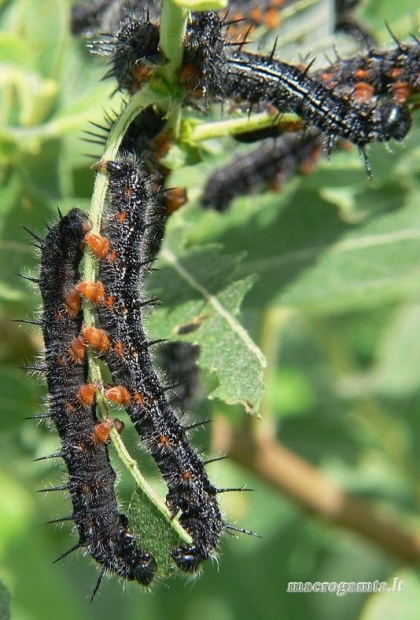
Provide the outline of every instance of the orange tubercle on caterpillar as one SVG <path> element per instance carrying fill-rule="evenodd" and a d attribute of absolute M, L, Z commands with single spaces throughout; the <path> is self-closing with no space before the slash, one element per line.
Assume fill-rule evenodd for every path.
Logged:
<path fill-rule="evenodd" d="M 104 302 L 105 296 L 105 291 L 104 286 L 102 282 L 98 281 L 99 282 L 80 282 L 76 287 L 77 291 L 81 294 L 87 299 L 93 303 L 99 304 Z"/>
<path fill-rule="evenodd" d="M 103 444 L 107 442 L 109 438 L 110 432 L 113 428 L 120 434 L 121 434 L 124 428 L 124 423 L 120 420 L 116 418 L 109 418 L 95 425 L 94 431 L 91 438 L 94 443 L 101 443 Z"/>
<path fill-rule="evenodd" d="M 129 391 L 123 386 L 114 386 L 106 390 L 105 391 L 105 397 L 109 400 L 113 402 L 123 406 L 127 406 L 130 402 L 131 398 Z"/>
<path fill-rule="evenodd" d="M 80 311 L 81 307 L 81 299 L 77 287 L 69 292 L 65 298 L 65 306 L 67 311 L 69 315 L 73 317 L 77 317 Z"/>
<path fill-rule="evenodd" d="M 115 303 L 115 298 L 112 296 L 108 296 L 105 300 L 105 304 L 108 308 L 112 309 Z"/>
<path fill-rule="evenodd" d="M 165 435 L 160 435 L 158 438 L 158 442 L 161 446 L 168 447 L 171 445 L 169 438 Z"/>
<path fill-rule="evenodd" d="M 98 259 L 103 260 L 107 257 L 109 250 L 110 245 L 108 240 L 104 237 L 90 232 L 85 235 L 85 243 L 88 245 L 92 252 Z"/>
<path fill-rule="evenodd" d="M 123 342 L 121 341 L 119 341 L 115 343 L 114 348 L 115 353 L 120 357 L 124 357 L 124 353 L 125 347 Z"/>
<path fill-rule="evenodd" d="M 141 393 L 137 392 L 136 392 L 133 397 L 137 404 L 141 406 L 145 405 L 144 404 L 144 397 Z"/>
<path fill-rule="evenodd" d="M 82 363 L 85 356 L 85 344 L 81 336 L 77 336 L 71 343 L 68 350 L 71 358 L 74 363 L 78 364 Z"/>
<path fill-rule="evenodd" d="M 91 327 L 84 327 L 82 330 L 82 334 L 86 341 L 100 354 L 106 354 L 109 350 L 110 346 L 110 342 L 108 336 L 104 330 L 99 328 Z"/>
<path fill-rule="evenodd" d="M 107 421 L 98 423 L 95 427 L 91 438 L 94 443 L 98 443 L 105 444 L 108 440 L 110 431 L 112 427 L 111 423 Z"/>
<path fill-rule="evenodd" d="M 188 482 L 190 482 L 192 479 L 192 475 L 190 471 L 188 470 L 186 470 L 182 472 L 181 476 L 183 481 Z"/>
<path fill-rule="evenodd" d="M 96 383 L 90 383 L 83 385 L 79 388 L 77 396 L 79 400 L 83 406 L 88 407 L 92 405 L 95 399 L 95 395 L 98 389 Z"/>
<path fill-rule="evenodd" d="M 401 69 L 397 67 L 395 67 L 391 69 L 390 74 L 393 80 L 398 80 L 401 74 Z"/>
<path fill-rule="evenodd" d="M 395 99 L 398 103 L 405 103 L 412 93 L 413 89 L 409 82 L 396 82 L 393 86 L 394 95 Z"/>
<path fill-rule="evenodd" d="M 366 80 L 369 74 L 369 72 L 367 69 L 363 69 L 361 68 L 356 70 L 355 75 L 358 81 L 362 81 Z"/>
<path fill-rule="evenodd" d="M 374 88 L 369 84 L 365 82 L 359 82 L 354 85 L 354 89 L 352 95 L 353 100 L 359 103 L 365 103 L 370 101 L 374 95 Z"/>

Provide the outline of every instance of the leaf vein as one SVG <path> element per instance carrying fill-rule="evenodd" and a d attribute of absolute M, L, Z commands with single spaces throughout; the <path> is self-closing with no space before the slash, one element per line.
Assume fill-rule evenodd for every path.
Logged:
<path fill-rule="evenodd" d="M 206 288 L 196 281 L 194 277 L 184 268 L 177 257 L 168 249 L 163 249 L 161 254 L 174 269 L 178 274 L 182 278 L 188 283 L 191 288 L 200 293 L 200 294 L 228 324 L 234 333 L 241 339 L 245 346 L 257 359 L 261 367 L 265 368 L 266 364 L 265 357 L 257 346 L 252 340 L 244 328 L 220 302 L 217 297 L 211 294 Z"/>

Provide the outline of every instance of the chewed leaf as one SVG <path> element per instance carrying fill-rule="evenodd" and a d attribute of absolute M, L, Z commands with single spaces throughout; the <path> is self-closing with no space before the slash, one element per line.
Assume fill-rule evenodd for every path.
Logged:
<path fill-rule="evenodd" d="M 164 249 L 161 254 L 166 263 L 153 278 L 153 292 L 161 297 L 164 307 L 155 312 L 151 324 L 153 333 L 173 338 L 186 334 L 187 339 L 201 346 L 199 365 L 214 375 L 218 381 L 218 387 L 210 394 L 210 398 L 219 398 L 229 404 L 241 404 L 247 412 L 256 413 L 263 393 L 263 370 L 265 366 L 265 358 L 239 320 L 238 315 L 242 299 L 252 286 L 253 278 L 236 279 L 235 274 L 240 258 L 221 256 L 219 247 L 211 247 L 176 256 L 170 249 Z"/>

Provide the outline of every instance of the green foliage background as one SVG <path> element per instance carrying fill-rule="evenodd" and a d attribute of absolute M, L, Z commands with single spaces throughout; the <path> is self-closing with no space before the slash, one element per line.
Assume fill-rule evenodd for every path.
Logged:
<path fill-rule="evenodd" d="M 204 317 L 204 329 L 188 337 L 203 344 L 203 381 L 214 399 L 202 405 L 196 416 L 224 419 L 233 429 L 245 427 L 250 420 L 243 408 L 252 409 L 261 397 L 261 363 L 254 341 L 269 360 L 261 423 L 274 426 L 281 442 L 348 491 L 371 501 L 384 518 L 388 516 L 401 528 L 415 532 L 419 527 L 420 419 L 420 179 L 419 115 L 405 144 L 392 146 L 392 154 L 376 144 L 370 151 L 375 182 L 370 184 L 356 152 L 335 153 L 330 164 L 325 162 L 309 177 L 295 180 L 279 194 L 270 193 L 238 200 L 229 214 L 206 213 L 199 208 L 199 187 L 210 168 L 228 157 L 232 143 L 216 141 L 198 150 L 203 162 L 175 170 L 170 185 L 188 185 L 191 203 L 171 219 L 159 271 L 150 282 L 150 292 L 158 292 L 164 303 L 148 322 L 153 336 L 173 336 L 182 323 Z M 224 537 L 219 564 L 207 562 L 203 576 L 193 584 L 181 578 L 155 584 L 151 593 L 109 578 L 92 606 L 87 600 L 96 575 L 92 562 L 80 555 L 52 567 L 51 561 L 70 545 L 70 530 L 42 525 L 69 510 L 62 497 L 34 493 L 38 489 L 62 480 L 63 471 L 32 459 L 55 450 L 55 434 L 24 419 L 41 410 L 45 387 L 16 367 L 41 349 L 40 334 L 11 322 L 11 318 L 32 317 L 39 305 L 37 292 L 23 285 L 13 272 L 36 272 L 36 260 L 21 225 L 40 231 L 55 216 L 57 204 L 64 211 L 76 204 L 88 208 L 93 179 L 86 147 L 79 139 L 89 120 L 101 122 L 104 108 L 119 109 L 118 95 L 108 101 L 114 85 L 100 80 L 105 68 L 87 55 L 82 42 L 73 40 L 69 32 L 69 1 L 16 0 L 0 2 L 0 272 L 0 576 L 11 592 L 13 617 L 18 620 L 141 618 L 244 620 L 249 618 L 327 620 L 416 618 L 420 599 L 420 583 L 416 572 L 359 536 L 306 515 L 280 493 L 231 462 L 213 465 L 210 474 L 222 486 L 250 485 L 258 492 L 226 497 L 223 506 L 231 521 L 262 534 L 262 539 Z M 395 575 L 405 580 L 405 593 L 384 595 L 286 594 L 288 581 L 381 581 Z M 383 22 L 387 21 L 401 38 L 413 29 L 414 0 L 369 0 L 364 7 L 364 17 L 386 45 L 390 41 Z M 243 340 L 186 281 L 178 267 L 219 300 L 235 320 L 243 297 L 240 319 L 252 340 Z M 142 464 L 147 460 L 128 433 L 123 436 Z M 123 475 L 119 491 L 126 502 L 133 486 Z M 194 439 L 204 447 L 212 443 L 210 433 Z M 156 473 L 147 461 L 143 466 L 157 485 Z M 5 608 L 0 590 L 0 618 L 7 618 Z M 164 259 L 176 256 L 175 266 Z"/>

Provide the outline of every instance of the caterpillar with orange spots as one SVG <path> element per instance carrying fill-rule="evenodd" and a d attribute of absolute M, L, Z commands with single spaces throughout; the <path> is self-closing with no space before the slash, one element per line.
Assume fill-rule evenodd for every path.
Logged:
<path fill-rule="evenodd" d="M 205 470 L 205 464 L 190 443 L 187 433 L 188 427 L 183 426 L 166 395 L 167 391 L 153 365 L 150 349 L 155 342 L 150 342 L 144 330 L 143 309 L 155 301 L 141 299 L 140 293 L 146 275 L 153 261 L 149 249 L 152 244 L 150 236 L 154 229 L 154 212 L 162 194 L 155 191 L 142 162 L 132 154 L 121 154 L 116 160 L 101 162 L 98 167 L 100 171 L 109 175 L 109 201 L 102 223 L 102 235 L 87 234 L 86 242 L 99 260 L 98 282 L 82 283 L 79 288 L 83 295 L 96 304 L 99 328 L 86 328 L 83 335 L 106 361 L 110 369 L 116 389 L 111 398 L 125 407 L 143 444 L 153 457 L 168 488 L 166 502 L 173 517 L 178 516 L 180 524 L 192 538 L 192 544 L 182 544 L 172 549 L 172 557 L 178 567 L 188 573 L 195 573 L 202 562 L 215 553 L 221 534 L 228 528 L 236 529 L 224 522 L 217 501 L 217 494 L 223 491 L 211 483 Z"/>
<path fill-rule="evenodd" d="M 55 521 L 74 521 L 80 540 L 68 551 L 61 555 L 59 560 L 78 548 L 82 548 L 93 557 L 100 566 L 98 581 L 92 595 L 96 592 L 105 573 L 111 572 L 129 580 L 135 580 L 147 587 L 155 575 L 156 563 L 151 554 L 138 546 L 136 536 L 130 533 L 127 517 L 119 512 L 114 487 L 116 475 L 110 464 L 106 440 L 114 421 L 100 421 L 96 414 L 95 385 L 88 383 L 88 364 L 82 329 L 81 297 L 77 289 L 79 278 L 78 267 L 83 255 L 84 238 L 91 226 L 84 211 L 74 208 L 51 228 L 45 238 L 33 234 L 42 252 L 38 282 L 43 302 L 43 310 L 41 324 L 45 348 L 45 365 L 43 369 L 46 376 L 48 389 L 48 412 L 40 417 L 51 419 L 58 433 L 61 444 L 60 452 L 45 458 L 61 457 L 64 461 L 70 478 L 66 484 L 56 489 L 48 488 L 44 490 L 67 490 L 73 506 L 72 515 Z"/>

